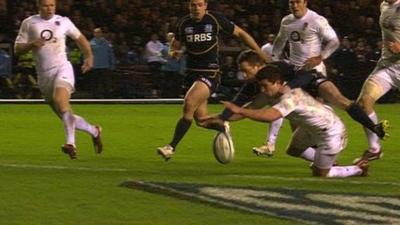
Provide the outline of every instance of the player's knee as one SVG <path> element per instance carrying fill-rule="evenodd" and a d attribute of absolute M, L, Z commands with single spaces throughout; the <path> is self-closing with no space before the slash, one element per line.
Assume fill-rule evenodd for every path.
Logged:
<path fill-rule="evenodd" d="M 312 172 L 312 175 L 318 177 L 328 177 L 329 169 L 322 169 L 317 167 L 313 165 L 311 168 Z"/>
<path fill-rule="evenodd" d="M 201 120 L 200 118 L 196 117 L 194 117 L 195 122 L 197 126 L 202 127 L 206 127 L 206 124 L 205 120 Z"/>
<path fill-rule="evenodd" d="M 191 98 L 187 98 L 189 99 L 185 99 L 184 104 L 184 113 L 194 113 L 194 112 L 196 109 L 196 105 L 197 105 L 195 100 Z"/>
<path fill-rule="evenodd" d="M 286 154 L 287 154 L 293 157 L 300 157 L 302 152 L 305 150 L 301 150 L 294 148 L 289 148 L 286 150 Z"/>
<path fill-rule="evenodd" d="M 52 102 L 52 103 L 57 111 L 60 113 L 61 113 L 65 112 L 70 111 L 70 107 L 69 102 L 64 99 L 60 97 L 55 97 Z"/>

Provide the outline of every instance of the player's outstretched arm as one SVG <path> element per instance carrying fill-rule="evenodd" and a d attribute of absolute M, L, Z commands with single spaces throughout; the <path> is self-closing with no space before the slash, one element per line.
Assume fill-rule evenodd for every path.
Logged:
<path fill-rule="evenodd" d="M 270 122 L 283 117 L 281 113 L 281 112 L 274 108 L 260 109 L 249 109 L 240 107 L 232 103 L 224 101 L 222 101 L 222 102 L 227 109 L 231 110 L 234 114 L 239 114 L 245 117 L 253 120 L 266 122 Z"/>
<path fill-rule="evenodd" d="M 240 38 L 245 44 L 256 52 L 266 63 L 271 62 L 271 58 L 264 52 L 261 49 L 253 38 L 245 31 L 236 25 L 235 24 L 233 35 Z"/>
<path fill-rule="evenodd" d="M 93 66 L 93 54 L 91 49 L 90 44 L 84 35 L 80 35 L 78 39 L 75 40 L 76 43 L 79 48 L 83 53 L 85 58 L 84 61 L 84 62 L 81 68 L 82 68 L 82 72 L 85 73 L 89 71 Z"/>

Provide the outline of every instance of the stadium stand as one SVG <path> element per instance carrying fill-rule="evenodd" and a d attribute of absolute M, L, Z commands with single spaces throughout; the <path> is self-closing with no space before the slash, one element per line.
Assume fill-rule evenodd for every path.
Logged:
<path fill-rule="evenodd" d="M 165 34 L 173 32 L 179 18 L 187 13 L 187 3 L 180 0 L 88 0 L 84 1 L 68 0 L 59 0 L 58 9 L 59 14 L 69 16 L 85 35 L 90 39 L 92 35 L 92 30 L 96 27 L 102 27 L 109 42 L 113 45 L 117 60 L 116 72 L 121 80 L 115 82 L 122 88 L 114 97 L 157 97 L 159 90 L 154 90 L 154 85 L 149 84 L 148 73 L 145 56 L 145 45 L 153 33 L 158 34 L 161 41 L 165 43 Z M 328 19 L 342 40 L 342 46 L 328 62 L 330 66 L 329 75 L 349 98 L 355 98 L 364 80 L 374 66 L 376 60 L 380 53 L 380 33 L 378 24 L 379 6 L 380 1 L 370 0 L 308 0 L 309 7 Z M 260 45 L 265 43 L 269 35 L 278 32 L 281 18 L 288 13 L 287 0 L 225 0 L 215 1 L 209 0 L 209 9 L 216 10 L 222 12 L 231 20 L 251 34 Z M 0 30 L 0 43 L 7 42 L 15 39 L 21 21 L 28 16 L 36 13 L 35 0 L 18 0 L 10 1 L 0 0 L 0 22 L 2 26 Z M 221 47 L 222 51 L 221 59 L 223 62 L 225 57 L 235 57 L 241 47 L 235 39 L 225 38 Z M 383 98 L 383 101 L 399 101 L 399 92 L 392 92 Z M 236 68 L 228 69 L 224 69 L 231 72 Z M 84 83 L 85 79 L 76 79 Z M 88 91 L 84 88 L 77 91 Z M 343 58 L 351 59 L 351 63 Z M 355 90 L 354 86 L 360 87 Z"/>

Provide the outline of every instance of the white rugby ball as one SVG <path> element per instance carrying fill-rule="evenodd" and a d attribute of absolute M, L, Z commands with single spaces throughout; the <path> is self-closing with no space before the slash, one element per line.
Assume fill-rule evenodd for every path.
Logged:
<path fill-rule="evenodd" d="M 223 164 L 226 164 L 232 161 L 234 156 L 234 149 L 232 141 L 226 134 L 222 132 L 218 132 L 214 138 L 213 145 L 213 152 L 215 157 L 217 161 Z"/>

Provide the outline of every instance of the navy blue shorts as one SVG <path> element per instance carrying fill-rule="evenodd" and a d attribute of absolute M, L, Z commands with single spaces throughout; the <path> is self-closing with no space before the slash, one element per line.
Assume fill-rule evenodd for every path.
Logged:
<path fill-rule="evenodd" d="M 212 93 L 216 92 L 220 84 L 220 73 L 218 72 L 198 72 L 188 71 L 185 79 L 189 87 L 190 86 L 196 81 L 199 81 L 204 83 L 205 84 L 206 84 L 210 91 L 210 93 Z"/>

